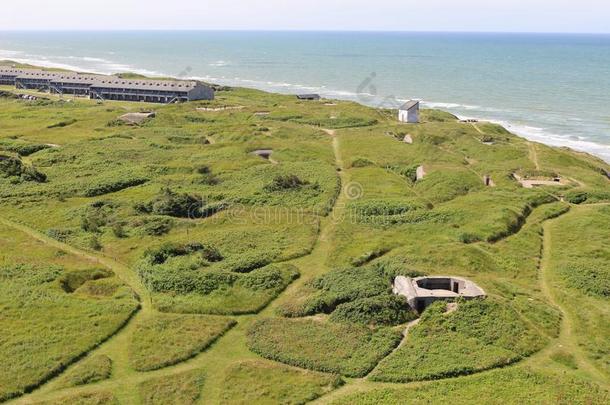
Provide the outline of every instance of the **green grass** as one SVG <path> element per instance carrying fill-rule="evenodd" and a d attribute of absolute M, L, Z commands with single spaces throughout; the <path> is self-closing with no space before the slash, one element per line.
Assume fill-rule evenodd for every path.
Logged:
<path fill-rule="evenodd" d="M 422 316 L 420 323 L 411 330 L 405 343 L 394 353 L 382 361 L 370 377 L 375 381 L 404 382 L 452 377 L 510 364 L 542 348 L 547 341 L 520 320 L 516 312 L 503 303 L 489 300 L 476 300 L 460 303 L 456 312 L 445 314 L 445 303 L 439 303 L 429 307 Z"/>
<path fill-rule="evenodd" d="M 404 403 L 415 404 L 447 403 L 462 404 L 484 403 L 489 404 L 599 404 L 606 403 L 609 399 L 608 392 L 603 390 L 591 383 L 564 375 L 534 371 L 526 368 L 511 368 L 453 381 L 436 382 L 413 388 L 391 389 L 381 389 L 346 396 L 333 402 L 334 405 L 345 404 L 355 405 Z"/>
<path fill-rule="evenodd" d="M 0 332 L 0 360 L 4 365 L 0 373 L 0 400 L 27 392 L 62 372 L 66 367 L 103 342 L 123 326 L 137 309 L 138 304 L 131 290 L 109 273 L 101 280 L 83 279 L 79 287 L 70 292 L 62 289 L 61 279 L 76 271 L 93 268 L 93 264 L 71 255 L 48 247 L 22 233 L 0 226 L 0 305 L 4 325 Z M 114 287 L 97 294 L 91 294 L 101 282 L 112 283 Z"/>
<path fill-rule="evenodd" d="M 259 360 L 251 360 L 236 363 L 229 367 L 223 381 L 222 403 L 229 404 L 265 404 L 276 403 L 297 405 L 309 402 L 332 391 L 344 383 L 339 376 L 309 371 Z"/>
<path fill-rule="evenodd" d="M 139 371 L 150 371 L 173 365 L 193 357 L 207 348 L 230 328 L 235 325 L 235 321 L 224 318 L 190 315 L 158 314 L 152 318 L 144 320 L 137 324 L 129 345 L 129 356 L 132 367 Z"/>
<path fill-rule="evenodd" d="M 248 345 L 251 350 L 267 358 L 295 366 L 323 372 L 337 373 L 350 377 L 361 377 L 370 371 L 380 359 L 387 355 L 399 342 L 401 337 L 400 333 L 388 328 L 372 330 L 365 326 L 309 320 L 273 319 L 264 319 L 254 324 L 248 332 Z"/>
<path fill-rule="evenodd" d="M 380 363 L 386 379 L 394 381 L 430 379 L 473 373 L 454 382 L 483 378 L 484 394 L 514 386 L 475 372 L 513 362 L 528 363 L 546 378 L 533 387 L 532 402 L 562 402 L 549 394 L 557 384 L 545 372 L 558 369 L 566 373 L 565 398 L 584 403 L 570 376 L 605 383 L 608 373 L 607 235 L 608 209 L 596 204 L 609 202 L 608 164 L 585 154 L 529 142 L 492 123 L 458 123 L 456 117 L 442 111 L 421 110 L 422 124 L 398 124 L 395 111 L 370 108 L 350 102 L 300 102 L 294 97 L 238 88 L 221 88 L 215 100 L 165 105 L 75 99 L 70 104 L 51 94 L 35 102 L 0 96 L 0 154 L 11 157 L 0 164 L 0 215 L 91 254 L 107 263 L 114 258 L 114 271 L 34 241 L 10 228 L 0 229 L 0 312 L 7 325 L 0 333 L 0 398 L 23 394 L 67 369 L 68 379 L 97 375 L 96 367 L 89 364 L 89 351 L 115 333 L 136 309 L 137 301 L 116 273 L 142 295 L 144 309 L 135 322 L 99 349 L 113 360 L 111 377 L 100 383 L 124 403 L 136 402 L 142 377 L 129 362 L 131 334 L 136 333 L 144 366 L 156 368 L 189 358 L 177 368 L 202 370 L 207 377 L 202 402 L 222 402 L 227 376 L 253 380 L 251 397 L 260 392 L 297 400 L 327 392 L 329 385 L 318 385 L 317 371 L 361 377 Z M 413 313 L 389 291 L 396 275 L 441 274 L 468 277 L 483 287 L 490 297 L 480 308 L 467 303 L 451 315 L 429 313 L 409 334 L 404 346 L 388 357 Z M 173 377 L 178 370 L 168 367 L 154 372 L 161 403 L 187 401 L 172 398 L 190 378 Z M 240 315 L 240 323 L 209 348 L 207 344 L 226 329 L 225 324 L 203 329 L 184 319 L 220 319 L 208 317 L 180 318 L 177 314 Z M 569 181 L 565 187 L 522 188 L 511 175 L 516 172 L 538 175 L 556 174 Z M 153 109 L 157 117 L 138 126 L 114 125 L 119 115 Z M 59 380 L 32 392 L 31 399 L 58 398 Z M 346 381 L 345 392 L 385 386 L 369 379 Z M 161 261 L 150 262 L 150 253 L 161 252 L 168 246 L 180 247 Z M 457 389 L 450 380 L 439 382 L 433 398 L 447 399 L 441 388 Z M 299 371 L 276 362 L 250 363 L 258 354 L 276 361 L 309 369 Z M 273 149 L 270 161 L 252 154 L 257 149 Z M 562 345 L 572 358 L 553 347 L 527 357 L 547 344 Z M 414 168 L 425 166 L 426 178 L 415 182 Z M 281 376 L 304 383 L 302 391 L 284 382 Z M 496 187 L 484 187 L 483 175 L 490 175 Z M 237 108 L 214 111 L 197 109 L 226 106 Z M 265 319 L 279 315 L 302 319 Z M 267 380 L 256 380 L 257 373 L 267 373 Z M 407 133 L 414 143 L 402 142 Z M 500 398 L 485 394 L 492 403 Z"/>
<path fill-rule="evenodd" d="M 147 380 L 139 384 L 139 391 L 142 405 L 154 405 L 177 404 L 185 405 L 196 404 L 201 395 L 202 388 L 205 380 L 204 375 L 201 370 L 194 370 L 163 377 Z"/>
<path fill-rule="evenodd" d="M 119 403 L 115 396 L 111 392 L 105 391 L 96 391 L 94 392 L 86 393 L 69 395 L 53 400 L 43 401 L 34 403 L 37 405 L 61 405 L 65 404 L 84 405 L 118 405 Z"/>
<path fill-rule="evenodd" d="M 61 376 L 59 380 L 58 386 L 64 388 L 85 385 L 105 380 L 111 377 L 112 369 L 112 361 L 107 355 L 93 355 L 80 362 Z"/>
<path fill-rule="evenodd" d="M 606 306 L 610 292 L 610 250 L 608 243 L 610 232 L 607 226 L 599 226 L 610 221 L 610 210 L 608 206 L 600 206 L 575 210 L 557 219 L 549 228 L 552 250 L 551 265 L 557 281 L 558 297 L 568 310 L 575 323 L 574 330 L 579 346 L 585 350 L 589 358 L 601 369 L 610 372 L 610 315 Z"/>

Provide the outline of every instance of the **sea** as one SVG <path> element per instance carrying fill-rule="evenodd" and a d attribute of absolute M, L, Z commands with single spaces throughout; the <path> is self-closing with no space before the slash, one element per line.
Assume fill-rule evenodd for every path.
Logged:
<path fill-rule="evenodd" d="M 286 94 L 317 93 L 327 97 L 350 100 L 377 107 L 395 108 L 408 99 L 421 99 L 424 106 L 448 111 L 462 118 L 473 118 L 500 123 L 516 134 L 532 140 L 588 152 L 610 162 L 610 35 L 584 34 L 431 33 L 389 32 L 134 31 L 82 32 L 0 31 L 0 58 L 39 65 L 99 73 L 135 72 L 147 75 L 197 79 L 226 85 L 249 87 Z"/>

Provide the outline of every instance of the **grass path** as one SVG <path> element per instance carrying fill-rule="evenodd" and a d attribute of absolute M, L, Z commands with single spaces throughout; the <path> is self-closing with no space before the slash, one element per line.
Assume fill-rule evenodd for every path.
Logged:
<path fill-rule="evenodd" d="M 552 305 L 559 309 L 562 315 L 560 334 L 555 346 L 573 355 L 575 359 L 579 369 L 584 371 L 604 387 L 608 388 L 609 386 L 607 377 L 591 363 L 576 341 L 573 335 L 574 323 L 570 313 L 564 307 L 556 295 L 556 274 L 551 263 L 553 244 L 552 226 L 555 220 L 550 220 L 543 223 L 543 253 L 540 268 L 540 281 L 541 289 L 543 293 Z"/>

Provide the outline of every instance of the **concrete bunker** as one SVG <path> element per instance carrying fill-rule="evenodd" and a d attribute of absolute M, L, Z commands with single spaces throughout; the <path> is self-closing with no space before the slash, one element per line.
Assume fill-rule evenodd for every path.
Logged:
<path fill-rule="evenodd" d="M 155 117 L 157 115 L 153 112 L 148 111 L 146 112 L 128 113 L 123 115 L 119 117 L 119 120 L 131 125 L 137 125 L 142 123 L 147 120 Z"/>
<path fill-rule="evenodd" d="M 271 149 L 261 149 L 250 152 L 252 153 L 252 154 L 267 160 L 270 160 L 271 154 L 272 156 L 273 150 Z"/>
<path fill-rule="evenodd" d="M 459 298 L 470 299 L 486 297 L 486 295 L 483 289 L 471 281 L 463 278 L 450 276 L 437 276 L 410 278 L 402 276 L 397 276 L 394 282 L 393 291 L 394 294 L 404 296 L 412 309 L 420 313 L 424 311 L 426 307 L 437 301 L 443 301 L 452 302 Z"/>

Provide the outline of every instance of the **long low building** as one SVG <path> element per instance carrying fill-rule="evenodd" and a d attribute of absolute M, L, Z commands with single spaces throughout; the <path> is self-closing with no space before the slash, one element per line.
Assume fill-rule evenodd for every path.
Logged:
<path fill-rule="evenodd" d="M 160 80 L 138 79 L 124 79 L 114 76 L 83 74 L 68 72 L 59 72 L 36 69 L 20 69 L 0 66 L 0 85 L 13 85 L 19 89 L 33 89 L 58 94 L 65 94 L 87 96 L 92 99 L 103 100 L 138 101 L 160 103 L 169 103 L 199 100 L 214 100 L 214 90 L 209 86 L 197 81 Z"/>

